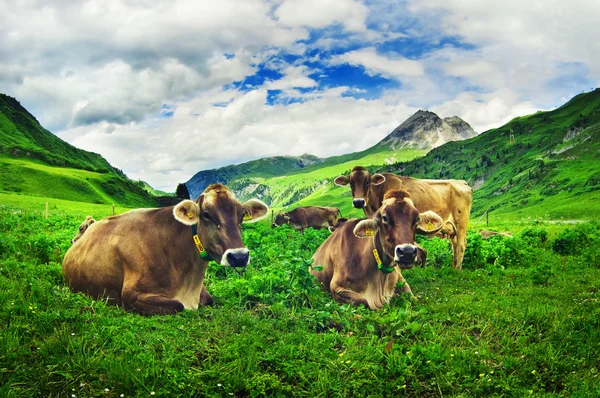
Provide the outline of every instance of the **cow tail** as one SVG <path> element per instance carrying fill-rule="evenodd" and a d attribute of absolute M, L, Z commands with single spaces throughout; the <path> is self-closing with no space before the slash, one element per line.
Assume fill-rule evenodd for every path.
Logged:
<path fill-rule="evenodd" d="M 342 218 L 343 216 L 341 211 L 338 207 L 337 211 L 338 210 L 339 217 Z"/>

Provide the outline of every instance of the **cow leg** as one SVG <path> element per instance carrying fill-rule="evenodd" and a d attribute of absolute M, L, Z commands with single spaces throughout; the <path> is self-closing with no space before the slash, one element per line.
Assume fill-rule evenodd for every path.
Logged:
<path fill-rule="evenodd" d="M 463 269 L 462 268 L 462 263 L 464 255 L 466 248 L 466 230 L 459 229 L 457 232 L 455 237 L 451 239 L 452 244 L 453 256 L 453 267 L 459 270 Z"/>
<path fill-rule="evenodd" d="M 133 289 L 127 289 L 124 287 L 122 294 L 122 306 L 124 310 L 139 313 L 143 315 L 170 314 L 174 314 L 183 310 L 184 306 L 180 301 L 168 298 L 163 295 L 151 293 L 145 293 L 137 291 Z"/>
<path fill-rule="evenodd" d="M 204 306 L 210 306 L 214 305 L 214 302 L 212 297 L 203 285 L 202 290 L 200 296 L 200 304 Z"/>
<path fill-rule="evenodd" d="M 335 301 L 340 302 L 340 303 L 356 305 L 356 306 L 363 305 L 367 308 L 370 308 L 368 302 L 364 296 L 352 290 L 340 285 L 337 281 L 332 281 L 330 286 L 330 290 Z"/>

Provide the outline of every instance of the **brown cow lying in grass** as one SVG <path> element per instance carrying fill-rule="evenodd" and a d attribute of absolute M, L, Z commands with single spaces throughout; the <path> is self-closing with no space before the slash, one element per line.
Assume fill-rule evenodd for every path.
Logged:
<path fill-rule="evenodd" d="M 313 268 L 311 272 L 319 281 L 323 289 L 331 293 L 334 299 L 338 302 L 364 306 L 374 310 L 380 308 L 392 298 L 398 282 L 405 282 L 401 290 L 412 295 L 410 287 L 403 279 L 400 269 L 411 269 L 424 253 L 415 243 L 415 233 L 430 235 L 437 233 L 443 227 L 443 218 L 431 211 L 421 213 L 416 209 L 408 193 L 403 190 L 394 190 L 386 193 L 381 207 L 371 219 L 354 219 L 346 221 L 318 248 L 313 258 Z"/>
<path fill-rule="evenodd" d="M 212 304 L 212 298 L 204 287 L 204 278 L 208 263 L 212 259 L 223 266 L 244 267 L 249 263 L 249 252 L 242 243 L 241 228 L 242 221 L 255 220 L 267 214 L 269 208 L 256 198 L 241 204 L 228 188 L 217 183 L 208 187 L 196 201 L 184 200 L 175 206 L 160 208 L 134 210 L 98 221 L 69 249 L 64 258 L 62 269 L 67 285 L 75 292 L 83 292 L 97 298 L 106 298 L 111 303 L 120 305 L 126 310 L 148 315 L 176 313 L 185 309 L 197 309 L 199 305 Z"/>
<path fill-rule="evenodd" d="M 71 244 L 73 244 L 80 239 L 87 230 L 92 224 L 96 222 L 93 218 L 92 216 L 87 216 L 84 222 L 80 224 L 79 228 L 77 233 L 71 241 Z"/>

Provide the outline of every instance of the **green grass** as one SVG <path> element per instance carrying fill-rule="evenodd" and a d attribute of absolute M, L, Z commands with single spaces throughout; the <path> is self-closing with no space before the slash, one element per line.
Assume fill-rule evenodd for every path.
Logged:
<path fill-rule="evenodd" d="M 0 192 L 16 192 L 31 195 L 39 195 L 52 198 L 99 203 L 113 203 L 131 207 L 142 206 L 155 206 L 156 202 L 152 196 L 159 192 L 146 192 L 152 190 L 140 183 L 129 180 L 122 171 L 113 167 L 100 155 L 79 149 L 63 141 L 42 127 L 37 120 L 12 97 L 0 93 Z"/>
<path fill-rule="evenodd" d="M 321 195 L 326 191 L 342 192 L 333 183 L 335 177 L 350 170 L 357 164 L 368 166 L 385 164 L 388 159 L 393 157 L 397 160 L 407 161 L 419 156 L 423 156 L 426 152 L 425 150 L 409 149 L 404 149 L 395 153 L 391 151 L 383 151 L 371 153 L 367 151 L 356 154 L 345 155 L 344 157 L 338 157 L 328 165 L 329 159 L 321 164 L 311 166 L 294 172 L 287 175 L 269 178 L 244 178 L 233 182 L 229 185 L 238 191 L 249 185 L 256 184 L 266 187 L 264 199 L 275 207 L 285 207 L 293 203 L 295 207 L 308 204 L 332 206 L 340 207 L 333 197 Z M 257 195 L 255 190 L 245 195 L 239 195 L 244 199 Z M 332 202 L 327 199 L 334 199 Z"/>
<path fill-rule="evenodd" d="M 2 214 L 13 213 L 28 213 L 45 214 L 46 204 L 48 202 L 48 211 L 49 215 L 61 217 L 66 216 L 76 217 L 80 224 L 87 215 L 92 215 L 97 219 L 112 215 L 112 204 L 95 204 L 37 196 L 32 196 L 20 194 L 9 194 L 0 192 L 0 211 Z M 120 214 L 131 209 L 121 206 L 115 206 L 115 214 Z"/>
<path fill-rule="evenodd" d="M 0 155 L 0 192 L 13 192 L 31 196 L 40 196 L 66 200 L 95 203 L 114 204 L 124 206 L 144 206 L 149 207 L 157 205 L 148 193 L 136 183 L 110 173 L 100 173 L 78 169 L 45 165 L 40 161 L 18 158 L 12 158 Z"/>
<path fill-rule="evenodd" d="M 45 219 L 36 214 L 0 213 L 0 336 L 0 396 L 149 396 L 153 391 L 156 396 L 416 396 L 598 396 L 600 392 L 600 308 L 597 301 L 600 290 L 599 224 L 567 225 L 493 223 L 496 228 L 513 230 L 517 238 L 483 241 L 471 232 L 463 272 L 450 268 L 449 242 L 436 239 L 421 241 L 428 251 L 428 266 L 403 272 L 419 301 L 398 297 L 378 312 L 337 304 L 317 287 L 307 269 L 311 256 L 329 233 L 308 229 L 303 236 L 287 226 L 271 230 L 266 222 L 244 226 L 244 240 L 253 257 L 245 276 L 211 263 L 207 276 L 207 288 L 215 298 L 216 306 L 170 316 L 142 317 L 68 291 L 61 276 L 60 261 L 80 221 L 79 213 L 96 213 L 97 207 L 83 204 L 72 213 Z M 586 239 L 575 254 L 564 257 L 553 252 L 554 244 L 569 231 L 582 232 L 577 239 Z M 547 230 L 545 242 L 538 238 Z M 529 228 L 527 237 L 518 236 Z"/>

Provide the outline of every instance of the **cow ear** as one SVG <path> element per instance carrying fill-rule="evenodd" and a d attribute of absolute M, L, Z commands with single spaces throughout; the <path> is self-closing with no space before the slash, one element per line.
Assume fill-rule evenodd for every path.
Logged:
<path fill-rule="evenodd" d="M 372 219 L 366 219 L 359 222 L 355 227 L 353 232 L 355 236 L 361 238 L 365 238 L 373 236 L 378 229 L 379 228 L 376 220 Z"/>
<path fill-rule="evenodd" d="M 339 186 L 344 186 L 348 184 L 350 180 L 348 176 L 343 176 L 343 175 L 335 178 L 334 183 Z"/>
<path fill-rule="evenodd" d="M 245 211 L 243 221 L 246 222 L 254 222 L 265 216 L 268 212 L 269 208 L 265 203 L 257 199 L 251 199 L 243 204 Z"/>
<path fill-rule="evenodd" d="M 89 221 L 88 222 L 88 226 L 96 222 L 96 220 L 90 217 Z"/>
<path fill-rule="evenodd" d="M 176 205 L 173 210 L 173 214 L 175 219 L 180 222 L 186 225 L 195 225 L 199 220 L 200 206 L 196 203 L 190 200 L 184 200 Z"/>
<path fill-rule="evenodd" d="M 384 175 L 380 174 L 373 174 L 370 179 L 370 183 L 373 185 L 379 185 L 385 182 L 386 181 L 386 177 Z"/>
<path fill-rule="evenodd" d="M 419 221 L 416 228 L 416 232 L 420 234 L 427 235 L 432 235 L 438 232 L 443 228 L 444 224 L 443 219 L 436 213 L 432 211 L 428 211 L 419 214 Z"/>

